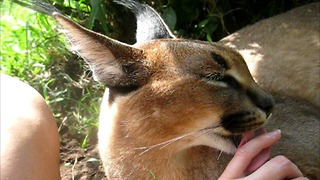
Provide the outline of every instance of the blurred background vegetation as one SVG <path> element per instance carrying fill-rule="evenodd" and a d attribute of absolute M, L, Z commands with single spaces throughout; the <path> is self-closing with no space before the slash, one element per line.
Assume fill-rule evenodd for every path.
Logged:
<path fill-rule="evenodd" d="M 68 51 L 65 39 L 61 36 L 55 23 L 51 17 L 32 10 L 28 2 L 23 0 L 1 0 L 1 12 L 0 27 L 1 41 L 0 68 L 1 72 L 14 76 L 28 83 L 40 92 L 52 109 L 57 120 L 61 133 L 68 131 L 76 135 L 82 147 L 86 147 L 89 140 L 94 139 L 98 123 L 99 105 L 105 87 L 99 83 L 93 82 L 90 71 L 81 59 Z M 262 19 L 267 18 L 305 4 L 320 0 L 270 0 L 266 1 L 260 0 L 145 0 L 140 2 L 149 4 L 157 10 L 174 33 L 180 37 L 212 41 L 216 41 L 239 29 Z M 127 43 L 134 44 L 135 22 L 133 14 L 128 10 L 114 3 L 110 0 L 49 0 L 48 2 L 61 12 L 80 24 L 88 28 Z"/>

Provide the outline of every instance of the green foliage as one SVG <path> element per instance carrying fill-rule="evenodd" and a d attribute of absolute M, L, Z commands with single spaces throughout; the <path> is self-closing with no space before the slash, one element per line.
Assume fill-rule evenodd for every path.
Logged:
<path fill-rule="evenodd" d="M 89 24 L 88 28 L 91 29 L 92 29 L 94 25 L 94 21 L 97 19 L 99 21 L 102 28 L 106 35 L 107 34 L 109 33 L 108 26 L 106 22 L 105 16 L 104 16 L 106 13 L 106 11 L 103 3 L 102 0 L 94 0 L 96 1 L 91 1 L 92 10 L 90 14 L 89 20 Z"/>
<path fill-rule="evenodd" d="M 157 180 L 157 178 L 155 174 L 150 170 L 147 170 L 147 173 L 150 175 L 151 179 L 156 180 Z"/>
<path fill-rule="evenodd" d="M 57 53 L 64 49 L 57 33 L 55 33 L 55 27 L 52 27 L 52 21 L 45 16 L 39 14 L 21 7 L 11 6 L 6 0 L 1 6 L 1 48 L 0 64 L 1 72 L 20 77 L 20 79 L 27 81 L 32 80 L 41 74 L 45 71 L 50 62 L 50 53 Z M 29 13 L 29 17 L 25 15 Z M 53 49 L 52 46 L 56 46 Z"/>
<path fill-rule="evenodd" d="M 179 36 L 188 38 L 212 41 L 217 41 L 229 34 L 234 32 L 247 25 L 253 23 L 262 19 L 270 17 L 286 11 L 298 6 L 313 2 L 316 2 L 320 0 L 275 0 L 267 1 L 245 0 L 239 0 L 235 1 L 231 0 L 200 0 L 196 1 L 192 0 L 168 0 L 168 3 L 164 0 L 159 5 L 154 7 L 166 16 L 163 16 L 165 22 L 170 22 L 170 17 L 165 15 L 169 8 L 170 10 L 170 14 L 176 14 L 173 18 L 176 24 L 170 24 L 169 27 L 175 27 L 175 33 Z M 153 0 L 147 0 L 147 4 L 152 4 Z"/>
<path fill-rule="evenodd" d="M 175 12 L 172 7 L 169 7 L 165 9 L 162 15 L 162 17 L 167 25 L 168 25 L 169 28 L 172 32 L 175 28 L 175 26 L 177 22 L 177 17 Z"/>
<path fill-rule="evenodd" d="M 77 56 L 70 54 L 66 47 L 66 43 L 64 37 L 59 34 L 54 20 L 43 14 L 12 4 L 8 1 L 4 1 L 1 5 L 1 23 L 0 27 L 1 39 L 1 43 L 0 68 L 2 73 L 17 77 L 21 80 L 27 82 L 41 93 L 51 108 L 59 124 L 61 131 L 65 130 L 78 135 L 79 141 L 82 141 L 82 147 L 86 146 L 91 134 L 96 131 L 98 124 L 99 105 L 104 87 L 100 84 L 96 84 L 90 80 L 88 71 L 84 71 L 83 62 Z"/>

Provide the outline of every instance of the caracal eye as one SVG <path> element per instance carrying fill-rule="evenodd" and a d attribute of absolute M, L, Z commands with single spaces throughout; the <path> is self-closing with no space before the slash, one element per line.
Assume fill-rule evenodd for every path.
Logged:
<path fill-rule="evenodd" d="M 230 87 L 234 89 L 240 89 L 242 88 L 239 82 L 233 77 L 229 75 L 224 75 L 220 73 L 212 73 L 205 76 L 206 80 L 207 80 L 211 83 L 209 84 L 217 84 L 218 81 L 221 85 L 223 82 L 224 86 L 225 87 Z"/>
<path fill-rule="evenodd" d="M 220 55 L 213 52 L 211 54 L 212 59 L 220 66 L 226 70 L 226 69 L 230 69 L 230 68 L 227 63 L 224 57 Z"/>
<path fill-rule="evenodd" d="M 220 73 L 211 73 L 207 75 L 206 76 L 205 78 L 210 81 L 221 81 L 221 78 L 222 80 L 224 76 Z"/>

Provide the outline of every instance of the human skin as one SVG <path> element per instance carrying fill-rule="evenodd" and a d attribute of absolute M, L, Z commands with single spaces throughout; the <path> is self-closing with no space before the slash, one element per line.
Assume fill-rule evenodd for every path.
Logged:
<path fill-rule="evenodd" d="M 270 179 L 277 180 L 288 179 L 303 180 L 308 179 L 303 177 L 302 173 L 296 165 L 292 163 L 289 159 L 284 156 L 277 156 L 271 159 L 265 163 L 257 169 L 253 169 L 248 172 L 247 168 L 255 157 L 259 155 L 259 153 L 265 149 L 270 147 L 281 139 L 281 130 L 275 130 L 275 131 L 263 134 L 251 140 L 239 148 L 236 152 L 234 156 L 219 179 L 220 180 L 240 179 L 243 180 L 256 180 L 254 179 L 266 180 Z"/>
<path fill-rule="evenodd" d="M 44 180 L 42 179 L 51 180 L 60 179 L 59 166 L 59 139 L 57 125 L 52 113 L 42 97 L 38 92 L 28 85 L 14 78 L 2 74 L 0 75 L 1 85 L 1 159 L 1 172 L 0 179 L 6 180 L 4 179 Z"/>

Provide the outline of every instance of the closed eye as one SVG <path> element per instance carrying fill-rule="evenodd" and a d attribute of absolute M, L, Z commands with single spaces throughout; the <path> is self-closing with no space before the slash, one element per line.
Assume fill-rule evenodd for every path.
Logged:
<path fill-rule="evenodd" d="M 226 58 L 224 58 L 220 55 L 213 52 L 211 54 L 212 59 L 218 64 L 218 65 L 227 70 L 227 69 L 231 69 L 230 68 L 227 63 L 225 59 Z"/>
<path fill-rule="evenodd" d="M 235 89 L 241 89 L 241 86 L 236 79 L 231 76 L 227 75 L 223 75 L 219 73 L 214 73 L 210 74 L 207 74 L 205 78 L 210 81 L 215 81 L 222 82 Z"/>
<path fill-rule="evenodd" d="M 223 77 L 224 76 L 219 73 L 213 73 L 211 74 L 206 75 L 206 77 L 204 77 L 208 80 L 213 81 L 221 81 L 221 80 Z"/>
<path fill-rule="evenodd" d="M 243 88 L 241 86 L 235 78 L 231 76 L 227 75 L 223 76 L 221 76 L 223 77 L 218 80 L 224 82 L 229 86 L 235 89 L 239 89 Z"/>

